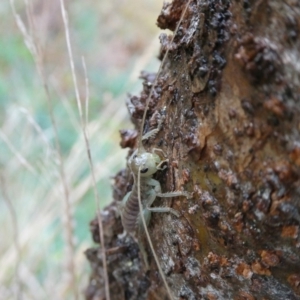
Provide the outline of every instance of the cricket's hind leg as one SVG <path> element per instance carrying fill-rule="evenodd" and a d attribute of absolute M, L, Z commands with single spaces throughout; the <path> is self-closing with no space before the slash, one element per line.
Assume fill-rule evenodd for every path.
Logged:
<path fill-rule="evenodd" d="M 154 179 L 150 179 L 148 183 L 150 185 L 154 188 L 153 189 L 151 193 L 151 197 L 148 197 L 147 201 L 147 205 L 143 212 L 145 220 L 147 219 L 149 223 L 150 221 L 152 212 L 163 213 L 171 213 L 177 217 L 181 216 L 180 215 L 179 212 L 169 207 L 151 207 L 156 198 L 156 197 L 167 198 L 183 196 L 188 198 L 188 199 L 192 197 L 192 194 L 189 193 L 185 191 L 177 191 L 165 193 L 161 193 L 161 187 L 160 183 L 156 180 Z"/>
<path fill-rule="evenodd" d="M 178 191 L 166 193 L 161 193 L 161 185 L 157 180 L 153 179 L 149 179 L 148 184 L 154 188 L 149 192 L 146 201 L 146 206 L 143 210 L 143 214 L 147 227 L 150 222 L 152 212 L 167 213 L 171 213 L 177 217 L 181 216 L 177 211 L 172 208 L 168 207 L 151 207 L 156 198 L 157 197 L 166 198 L 182 196 L 189 198 L 191 197 L 191 194 L 185 191 Z M 144 229 L 143 224 L 141 217 L 139 217 L 138 222 L 138 243 L 140 250 L 142 256 L 147 270 L 148 270 L 149 266 L 147 253 L 145 248 L 145 244 L 143 240 Z"/>
<path fill-rule="evenodd" d="M 152 189 L 149 191 L 147 195 L 147 199 L 145 199 L 146 205 L 143 209 L 142 213 L 147 227 L 150 223 L 152 211 L 153 212 L 163 212 L 167 213 L 168 212 L 173 214 L 178 217 L 179 217 L 179 215 L 176 210 L 173 209 L 169 207 L 161 207 L 153 208 L 149 207 L 153 204 L 157 196 L 157 192 L 156 191 L 161 189 L 160 187 L 160 183 L 154 179 L 150 179 L 149 182 L 151 186 L 156 185 L 156 189 Z M 142 219 L 139 215 L 138 222 L 138 242 L 139 248 L 145 264 L 147 271 L 149 268 L 149 266 L 147 253 L 145 248 L 145 244 L 143 240 L 143 236 L 145 232 L 145 230 L 143 224 Z"/>

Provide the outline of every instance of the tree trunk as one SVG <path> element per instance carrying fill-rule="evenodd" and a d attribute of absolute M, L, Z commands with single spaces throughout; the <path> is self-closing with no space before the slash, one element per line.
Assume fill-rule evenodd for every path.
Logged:
<path fill-rule="evenodd" d="M 161 56 L 169 49 L 167 60 L 155 85 L 145 125 L 147 131 L 156 125 L 156 114 L 166 107 L 166 117 L 162 129 L 155 138 L 145 143 L 145 149 L 160 148 L 167 154 L 169 161 L 167 170 L 157 173 L 155 178 L 161 182 L 163 192 L 184 189 L 193 193 L 193 199 L 176 198 L 171 202 L 157 198 L 153 206 L 169 205 L 181 213 L 179 218 L 169 214 L 153 214 L 149 229 L 159 260 L 175 299 L 300 299 L 300 242 L 299 233 L 300 213 L 300 119 L 299 115 L 300 59 L 300 2 L 296 0 L 205 0 L 193 0 L 190 4 L 173 42 L 165 35 L 161 36 L 162 47 Z M 132 180 L 130 170 L 123 170 L 115 177 L 114 202 L 103 212 L 111 291 L 111 299 L 166 299 L 166 293 L 150 250 L 148 251 L 150 270 L 145 271 L 137 244 L 128 236 L 119 236 L 123 232 L 116 205 L 131 188 Z M 139 97 L 130 97 L 129 110 L 137 131 L 122 131 L 122 146 L 134 148 L 145 104 L 154 75 L 143 73 L 144 89 Z M 100 253 L 99 249 L 89 249 L 86 254 L 92 266 L 91 280 L 86 293 L 86 299 L 105 299 L 104 294 Z M 175 0 L 170 4 L 165 4 L 158 21 L 158 26 L 174 30 L 187 1 Z M 91 226 L 94 239 L 98 241 L 98 222 L 92 221 Z"/>

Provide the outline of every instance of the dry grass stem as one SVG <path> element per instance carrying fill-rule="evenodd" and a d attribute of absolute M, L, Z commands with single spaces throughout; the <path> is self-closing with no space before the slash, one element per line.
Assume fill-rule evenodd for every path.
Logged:
<path fill-rule="evenodd" d="M 22 282 L 20 276 L 20 264 L 22 260 L 20 243 L 19 242 L 19 237 L 18 220 L 15 208 L 7 192 L 7 184 L 6 184 L 4 175 L 0 172 L 0 183 L 1 191 L 4 201 L 6 204 L 8 208 L 9 213 L 11 217 L 12 222 L 13 234 L 13 244 L 16 252 L 15 269 L 14 274 L 16 281 L 16 299 L 21 300 L 25 297 L 23 297 L 23 293 Z"/>
<path fill-rule="evenodd" d="M 84 71 L 85 83 L 86 90 L 85 105 L 85 117 L 83 121 L 83 125 L 85 129 L 87 124 L 88 124 L 89 117 L 88 111 L 89 113 L 89 83 L 87 74 L 87 70 L 85 60 L 83 56 L 82 59 L 82 63 Z M 88 137 L 88 132 L 86 132 L 86 133 Z"/>
<path fill-rule="evenodd" d="M 92 180 L 95 200 L 97 209 L 97 216 L 99 228 L 99 232 L 102 252 L 102 261 L 104 272 L 105 289 L 106 299 L 110 300 L 109 283 L 107 267 L 106 254 L 104 239 L 103 225 L 100 210 L 99 198 L 98 191 L 96 186 L 96 182 L 93 163 L 91 155 L 90 147 L 86 129 L 86 121 L 84 121 L 83 116 L 82 108 L 77 81 L 74 64 L 74 62 L 71 44 L 69 31 L 68 20 L 68 16 L 64 4 L 64 0 L 60 0 L 61 8 L 62 15 L 65 29 L 66 40 L 68 51 L 69 59 L 74 87 L 76 99 L 78 107 L 83 134 L 91 172 L 92 176 Z M 86 72 L 86 67 L 83 59 L 83 65 L 85 74 L 86 86 L 86 103 L 88 103 L 89 92 L 88 85 L 88 80 Z M 86 108 L 86 118 L 88 113 Z"/>
<path fill-rule="evenodd" d="M 11 151 L 17 158 L 22 166 L 23 166 L 29 171 L 34 174 L 36 174 L 36 172 L 34 168 L 30 163 L 21 153 L 21 152 L 16 149 L 4 132 L 0 129 L 0 137 L 5 143 Z"/>

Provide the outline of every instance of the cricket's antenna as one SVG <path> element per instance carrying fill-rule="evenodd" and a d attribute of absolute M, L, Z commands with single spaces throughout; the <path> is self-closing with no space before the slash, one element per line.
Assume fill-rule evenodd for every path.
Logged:
<path fill-rule="evenodd" d="M 141 190 L 140 183 L 141 171 L 141 167 L 140 165 L 137 176 L 138 182 L 138 201 L 140 213 L 141 218 L 146 236 L 154 258 L 158 268 L 160 274 L 162 278 L 164 284 L 166 288 L 168 296 L 170 300 L 174 300 L 173 299 L 172 293 L 168 284 L 165 276 L 160 265 L 160 263 L 155 251 L 149 232 L 147 226 L 145 218 L 143 212 L 143 208 L 141 198 Z"/>
<path fill-rule="evenodd" d="M 159 68 L 154 81 L 150 90 L 150 92 L 148 98 L 147 98 L 142 120 L 141 127 L 139 135 L 138 145 L 138 149 L 140 149 L 143 147 L 142 144 L 143 129 L 145 122 L 147 112 L 149 105 L 149 103 L 153 93 L 155 85 L 161 72 L 163 66 L 168 55 L 170 48 L 167 47 L 167 49 Z M 186 13 L 188 7 L 191 1 L 192 0 L 188 0 L 188 1 L 183 11 L 175 29 L 174 32 L 173 36 L 171 40 L 171 44 L 172 44 L 184 17 Z"/>

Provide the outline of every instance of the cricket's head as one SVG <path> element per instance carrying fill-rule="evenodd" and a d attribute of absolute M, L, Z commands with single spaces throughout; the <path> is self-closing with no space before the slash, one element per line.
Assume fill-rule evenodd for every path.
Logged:
<path fill-rule="evenodd" d="M 157 167 L 161 161 L 161 159 L 157 154 L 144 151 L 138 151 L 136 150 L 132 155 L 129 160 L 129 165 L 131 170 L 134 174 L 138 174 L 138 173 L 140 169 L 140 176 L 143 177 L 148 177 L 152 175 L 157 172 Z"/>

